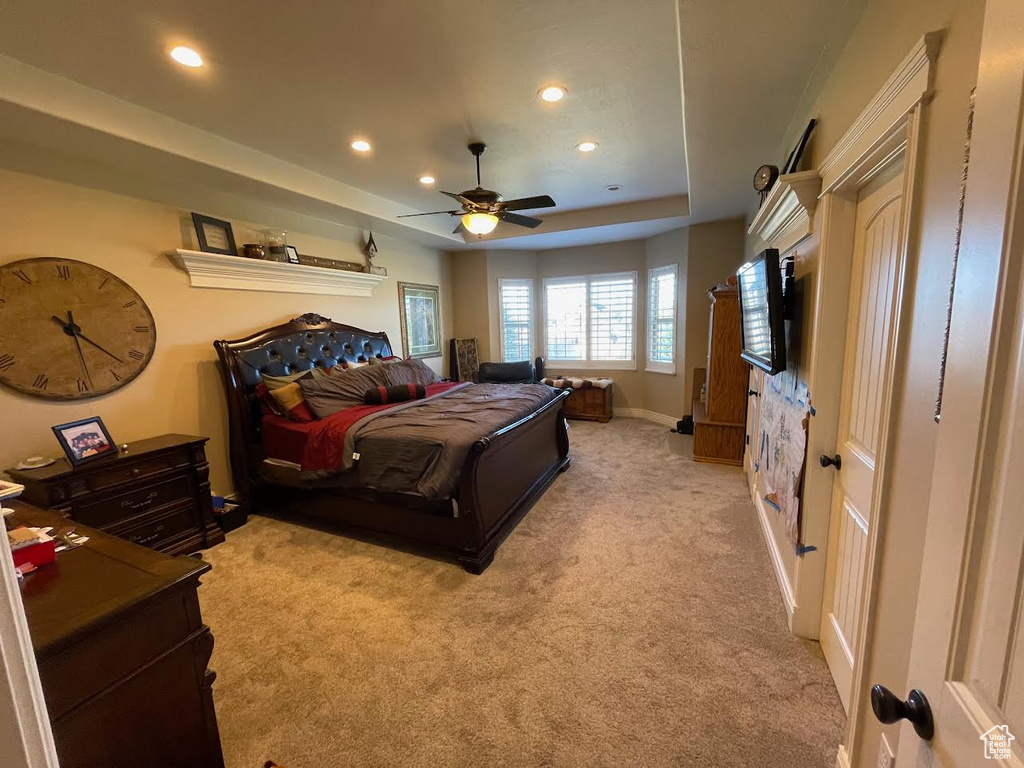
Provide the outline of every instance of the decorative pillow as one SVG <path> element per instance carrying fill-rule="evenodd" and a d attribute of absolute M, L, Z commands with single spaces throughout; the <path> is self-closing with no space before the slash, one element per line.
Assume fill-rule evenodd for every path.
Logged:
<path fill-rule="evenodd" d="M 408 384 L 419 384 L 426 386 L 440 381 L 439 377 L 421 360 L 407 359 L 402 361 L 389 364 L 381 367 L 387 378 L 387 385 L 394 386 Z"/>
<path fill-rule="evenodd" d="M 341 360 L 340 364 L 345 370 L 349 370 L 361 368 L 366 367 L 371 365 L 371 363 L 366 361 L 354 361 Z"/>
<path fill-rule="evenodd" d="M 311 371 L 301 371 L 280 376 L 261 375 L 261 381 L 255 386 L 254 390 L 264 410 L 279 416 L 288 417 L 288 413 L 270 393 L 302 378 L 311 378 L 318 375 L 318 371 L 315 369 Z"/>
<path fill-rule="evenodd" d="M 359 368 L 339 371 L 321 379 L 304 379 L 297 382 L 301 387 L 305 400 L 316 417 L 321 419 L 346 408 L 364 404 L 364 395 L 368 389 L 389 384 L 383 372 L 392 366 L 366 366 Z"/>
<path fill-rule="evenodd" d="M 296 381 L 276 389 L 270 390 L 271 394 L 281 408 L 287 413 L 288 417 L 297 422 L 310 422 L 316 418 L 305 401 L 300 384 L 306 382 L 313 382 L 318 381 L 314 376 L 303 377 Z"/>
<path fill-rule="evenodd" d="M 372 366 L 382 365 L 387 363 L 400 362 L 401 358 L 397 356 L 390 356 L 379 358 L 374 356 L 369 359 L 369 364 Z"/>
<path fill-rule="evenodd" d="M 394 403 L 417 399 L 423 399 L 426 394 L 424 386 L 419 384 L 408 384 L 393 386 L 380 386 L 367 390 L 364 396 L 364 400 L 367 405 L 377 405 Z"/>

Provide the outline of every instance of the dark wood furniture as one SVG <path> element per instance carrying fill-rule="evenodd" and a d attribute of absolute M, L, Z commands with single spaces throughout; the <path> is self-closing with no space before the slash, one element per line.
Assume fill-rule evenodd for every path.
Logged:
<path fill-rule="evenodd" d="M 373 490 L 284 485 L 262 469 L 266 455 L 261 437 L 261 410 L 254 389 L 263 374 L 274 375 L 335 365 L 340 360 L 354 361 L 393 354 L 389 339 L 384 331 L 370 332 L 310 313 L 241 339 L 215 341 L 228 401 L 231 463 L 236 497 L 251 510 L 317 515 L 349 527 L 420 545 L 444 556 L 455 558 L 471 573 L 481 573 L 491 562 L 497 548 L 557 475 L 569 466 L 568 437 L 563 411 L 566 392 L 515 423 L 476 441 L 466 459 L 456 495 L 444 504 L 430 503 L 413 495 L 377 493 Z"/>
<path fill-rule="evenodd" d="M 50 466 L 32 470 L 5 469 L 13 481 L 26 486 L 21 499 L 38 506 L 54 510 L 76 521 L 172 555 L 188 553 L 223 542 L 224 534 L 214 519 L 208 478 L 209 472 L 204 447 L 208 437 L 170 434 L 129 443 L 126 451 L 76 467 L 61 459 Z"/>
<path fill-rule="evenodd" d="M 696 369 L 693 383 L 694 461 L 741 466 L 745 440 L 745 423 L 747 400 L 748 365 L 741 357 L 741 320 L 737 290 L 732 286 L 709 291 L 711 306 L 710 311 L 708 356 L 706 369 Z M 705 402 L 701 402 L 700 391 L 702 384 L 705 388 Z"/>
<path fill-rule="evenodd" d="M 131 768 L 169 766 L 222 768 L 223 762 L 211 688 L 215 675 L 206 668 L 214 646 L 211 632 L 202 622 L 197 594 L 200 578 L 211 566 L 195 558 L 173 558 L 75 523 L 75 531 L 91 537 L 84 546 L 57 554 L 57 561 L 28 574 L 21 585 L 23 601 L 60 765 L 77 768 Z M 68 528 L 73 526 L 64 516 L 16 501 L 10 523 Z"/>
<path fill-rule="evenodd" d="M 567 390 L 572 392 L 566 403 L 565 410 L 566 417 L 572 419 L 588 420 L 606 423 L 613 417 L 613 395 L 614 383 L 605 388 L 584 388 Z"/>

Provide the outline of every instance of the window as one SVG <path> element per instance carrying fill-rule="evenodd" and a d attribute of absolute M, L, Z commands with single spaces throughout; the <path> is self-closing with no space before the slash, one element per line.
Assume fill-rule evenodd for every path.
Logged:
<path fill-rule="evenodd" d="M 635 369 L 635 354 L 636 272 L 581 277 L 546 279 L 544 283 L 544 301 L 546 356 L 552 362 L 574 363 L 577 368 Z"/>
<path fill-rule="evenodd" d="M 676 318 L 677 276 L 677 268 L 675 264 L 650 269 L 648 273 L 648 286 L 647 371 L 675 374 Z"/>
<path fill-rule="evenodd" d="M 515 362 L 533 359 L 533 279 L 499 279 L 499 310 L 501 349 L 501 358 L 503 362 Z"/>

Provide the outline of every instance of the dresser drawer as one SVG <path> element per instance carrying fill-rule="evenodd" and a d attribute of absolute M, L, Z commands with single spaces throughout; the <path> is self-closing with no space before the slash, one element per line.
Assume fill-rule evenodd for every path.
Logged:
<path fill-rule="evenodd" d="M 72 515 L 74 519 L 85 524 L 103 528 L 108 528 L 120 522 L 179 500 L 192 499 L 192 491 L 188 476 L 181 475 L 100 500 L 77 504 L 73 508 Z"/>
<path fill-rule="evenodd" d="M 125 460 L 119 461 L 117 466 L 95 472 L 88 477 L 87 484 L 92 491 L 96 491 L 144 478 L 175 467 L 189 464 L 190 458 L 188 450 L 183 448 L 173 452 L 151 457 L 143 457 L 124 466 Z"/>
<path fill-rule="evenodd" d="M 190 501 L 179 504 L 151 516 L 147 515 L 145 520 L 131 525 L 120 525 L 107 528 L 107 532 L 141 546 L 159 549 L 161 544 L 186 532 L 197 530 L 198 526 L 194 504 Z"/>

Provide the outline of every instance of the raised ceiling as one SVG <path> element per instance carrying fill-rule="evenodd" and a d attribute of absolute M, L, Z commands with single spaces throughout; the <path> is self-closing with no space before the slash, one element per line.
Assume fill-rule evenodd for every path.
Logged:
<path fill-rule="evenodd" d="M 768 146 L 776 146 L 835 25 L 814 0 L 787 0 L 769 12 L 738 0 L 710 3 L 668 0 L 537 0 L 458 2 L 451 0 L 360 0 L 306 4 L 137 0 L 129 5 L 115 0 L 23 2 L 6 11 L 0 39 L 0 141 L 9 143 L 0 163 L 31 171 L 30 159 L 57 152 L 108 183 L 131 174 L 133 188 L 146 187 L 145 172 L 174 177 L 178 190 L 194 184 L 347 225 L 378 228 L 444 249 L 463 246 L 446 216 L 396 220 L 398 214 L 449 208 L 437 189 L 460 191 L 476 183 L 467 140 L 484 140 L 483 183 L 508 198 L 549 193 L 559 203 L 537 231 L 501 224 L 491 238 L 493 247 L 546 247 L 652 235 L 693 221 L 744 214 L 750 201 L 748 176 Z M 180 43 L 201 51 L 207 66 L 192 71 L 171 62 L 166 53 Z M 749 49 L 753 39 L 788 47 L 767 66 Z M 553 106 L 537 100 L 537 89 L 550 82 L 566 85 L 566 100 Z M 352 153 L 347 144 L 354 138 L 368 138 L 375 148 L 367 156 Z M 581 139 L 599 142 L 599 150 L 583 156 L 573 148 Z M 423 172 L 438 179 L 432 191 L 416 182 Z M 49 158 L 45 173 L 62 164 Z"/>

